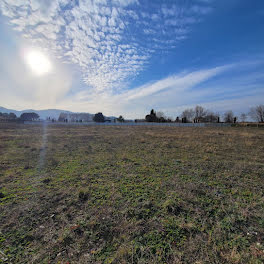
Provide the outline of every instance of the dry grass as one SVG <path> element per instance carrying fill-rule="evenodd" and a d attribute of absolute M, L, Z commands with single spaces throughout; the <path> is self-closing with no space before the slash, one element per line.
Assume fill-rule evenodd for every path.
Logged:
<path fill-rule="evenodd" d="M 43 145 L 43 126 L 7 124 L 0 124 L 0 195 L 0 263 L 201 263 L 264 263 L 264 251 L 263 236 L 264 232 L 263 191 L 264 159 L 264 130 L 259 128 L 236 127 L 230 128 L 141 127 L 49 126 L 46 131 L 47 143 Z M 43 164 L 39 161 L 43 157 Z"/>

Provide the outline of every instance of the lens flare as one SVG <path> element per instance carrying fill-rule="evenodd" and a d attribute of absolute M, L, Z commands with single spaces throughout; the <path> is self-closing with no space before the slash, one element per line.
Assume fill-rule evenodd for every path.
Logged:
<path fill-rule="evenodd" d="M 32 51 L 28 51 L 25 55 L 25 60 L 27 64 L 33 73 L 37 75 L 43 75 L 49 73 L 52 69 L 52 65 L 50 61 L 47 56 L 45 56 L 42 52 L 35 50 L 30 50 Z"/>

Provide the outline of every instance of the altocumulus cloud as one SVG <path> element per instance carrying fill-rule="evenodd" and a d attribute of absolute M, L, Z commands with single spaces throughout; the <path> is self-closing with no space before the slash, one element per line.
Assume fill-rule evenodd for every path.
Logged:
<path fill-rule="evenodd" d="M 149 5 L 145 5 L 145 1 L 133 0 L 41 0 L 1 0 L 0 5 L 1 14 L 8 17 L 9 24 L 34 46 L 47 51 L 55 56 L 62 62 L 76 65 L 82 73 L 82 79 L 91 94 L 113 94 L 120 93 L 125 86 L 147 66 L 152 55 L 165 50 L 173 49 L 179 42 L 188 37 L 193 24 L 197 23 L 213 10 L 209 1 L 183 1 L 152 1 Z M 128 94 L 131 98 L 137 96 Z M 136 90 L 141 94 L 141 90 Z"/>
<path fill-rule="evenodd" d="M 196 87 L 198 85 L 219 75 L 219 76 L 233 69 L 237 65 L 233 64 L 189 72 L 182 72 L 157 81 L 148 83 L 142 86 L 129 90 L 125 90 L 116 95 L 109 95 L 105 94 L 95 101 L 93 99 L 89 92 L 85 91 L 78 93 L 65 104 L 75 107 L 77 103 L 81 109 L 85 109 L 88 103 L 90 109 L 97 111 L 101 110 L 107 112 L 111 109 L 111 113 L 117 115 L 121 112 L 125 112 L 129 114 L 125 117 L 142 117 L 142 114 L 148 112 L 153 106 L 160 108 L 165 111 L 169 111 L 170 113 L 177 114 L 177 111 L 182 109 L 182 106 L 188 103 L 188 101 L 195 99 L 200 96 L 204 95 L 208 95 L 208 91 L 190 92 L 192 88 Z M 176 104 L 181 107 L 175 108 Z"/>

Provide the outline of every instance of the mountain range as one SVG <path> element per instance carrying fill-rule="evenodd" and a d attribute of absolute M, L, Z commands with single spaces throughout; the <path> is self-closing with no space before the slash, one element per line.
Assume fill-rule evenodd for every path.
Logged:
<path fill-rule="evenodd" d="M 0 112 L 5 113 L 12 113 L 16 114 L 17 118 L 18 116 L 19 118 L 22 113 L 31 112 L 37 113 L 40 117 L 40 119 L 45 119 L 49 117 L 52 119 L 53 118 L 58 119 L 60 114 L 62 113 L 73 114 L 79 114 L 79 112 L 73 112 L 65 110 L 55 109 L 49 109 L 39 110 L 29 109 L 18 111 L 20 110 L 8 109 L 0 106 Z M 112 116 L 111 117 L 107 117 L 108 119 L 112 119 L 116 118 Z M 94 116 L 94 114 L 86 113 L 84 114 L 90 114 L 88 115 Z"/>

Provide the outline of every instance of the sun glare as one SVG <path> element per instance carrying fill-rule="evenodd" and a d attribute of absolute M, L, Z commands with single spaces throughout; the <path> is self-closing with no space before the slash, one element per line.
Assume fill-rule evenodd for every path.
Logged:
<path fill-rule="evenodd" d="M 38 75 L 42 75 L 50 72 L 52 68 L 52 65 L 50 61 L 42 52 L 34 50 L 32 50 L 27 53 L 26 54 L 25 59 L 27 64 L 34 74 Z"/>

